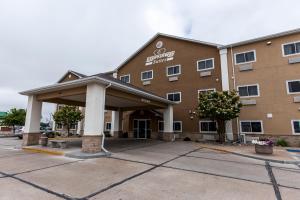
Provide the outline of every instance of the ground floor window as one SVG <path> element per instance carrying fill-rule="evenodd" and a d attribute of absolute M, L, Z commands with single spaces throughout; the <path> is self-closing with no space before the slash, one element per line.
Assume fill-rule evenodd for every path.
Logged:
<path fill-rule="evenodd" d="M 174 121 L 173 124 L 173 131 L 176 132 L 182 132 L 182 121 Z M 158 130 L 159 132 L 163 132 L 164 130 L 164 121 L 158 121 Z"/>
<path fill-rule="evenodd" d="M 70 125 L 70 130 L 76 130 L 77 126 L 77 125 L 78 124 L 74 123 Z"/>
<path fill-rule="evenodd" d="M 244 121 L 240 121 L 240 127 L 241 133 L 263 133 L 263 130 L 262 121 L 258 120 L 242 120 Z"/>
<path fill-rule="evenodd" d="M 182 132 L 182 122 L 180 121 L 174 121 L 173 124 L 173 131 L 176 132 Z"/>
<path fill-rule="evenodd" d="M 112 130 L 111 129 L 111 122 L 106 122 L 105 126 L 105 130 L 108 131 Z"/>
<path fill-rule="evenodd" d="M 63 127 L 61 123 L 57 123 L 56 128 L 57 129 L 63 129 Z"/>
<path fill-rule="evenodd" d="M 216 133 L 217 131 L 217 125 L 215 121 L 201 121 L 199 122 L 200 126 L 200 132 L 203 133 Z"/>
<path fill-rule="evenodd" d="M 300 120 L 292 120 L 292 122 L 293 134 L 300 134 Z"/>

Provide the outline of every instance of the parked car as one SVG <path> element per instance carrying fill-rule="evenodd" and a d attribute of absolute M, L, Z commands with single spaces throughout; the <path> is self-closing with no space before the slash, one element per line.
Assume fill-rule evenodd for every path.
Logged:
<path fill-rule="evenodd" d="M 22 127 L 20 128 L 15 130 L 15 134 L 19 139 L 23 139 L 24 127 Z"/>

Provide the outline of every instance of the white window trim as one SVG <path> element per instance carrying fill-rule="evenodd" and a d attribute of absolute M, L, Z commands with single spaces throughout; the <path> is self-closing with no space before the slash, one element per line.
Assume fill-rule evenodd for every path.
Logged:
<path fill-rule="evenodd" d="M 142 71 L 141 74 L 141 81 L 143 81 L 152 80 L 154 75 L 153 72 L 153 70 L 148 70 L 146 71 Z M 152 78 L 149 78 L 143 79 L 143 75 L 142 77 L 143 73 L 147 73 L 148 72 L 152 72 Z"/>
<path fill-rule="evenodd" d="M 249 50 L 247 51 L 234 53 L 234 59 L 235 65 L 240 65 L 256 62 L 257 61 L 256 54 L 256 50 Z M 254 52 L 254 61 L 250 61 L 241 63 L 237 63 L 236 60 L 236 55 L 239 54 L 249 53 L 250 52 Z"/>
<path fill-rule="evenodd" d="M 259 84 L 251 84 L 247 85 L 239 85 L 238 84 L 237 89 L 239 95 L 239 87 L 257 86 L 258 91 L 258 95 L 246 96 L 240 96 L 240 98 L 249 98 L 260 97 L 260 89 Z"/>
<path fill-rule="evenodd" d="M 201 123 L 206 122 L 215 122 L 212 120 L 199 120 L 199 132 L 202 133 L 217 133 L 217 131 L 201 131 Z M 217 124 L 216 122 L 216 126 L 217 128 Z"/>
<path fill-rule="evenodd" d="M 216 88 L 208 88 L 206 89 L 199 89 L 198 91 L 198 95 L 199 97 L 199 93 L 201 92 L 210 91 L 208 90 L 213 90 L 213 92 L 216 92 Z"/>
<path fill-rule="evenodd" d="M 130 74 L 125 74 L 127 75 L 123 75 L 118 78 L 121 80 L 121 78 L 128 76 L 129 78 L 129 82 L 128 83 L 132 82 L 131 81 L 131 79 Z"/>
<path fill-rule="evenodd" d="M 291 122 L 292 130 L 292 134 L 295 135 L 300 135 L 300 133 L 295 133 L 295 131 L 294 127 L 293 122 L 298 121 L 300 121 L 300 119 L 292 119 Z"/>
<path fill-rule="evenodd" d="M 166 67 L 166 71 L 167 77 L 173 76 L 177 76 L 181 74 L 181 66 L 179 63 L 178 65 L 174 65 Z M 175 66 L 179 66 L 179 72 L 177 74 L 173 74 L 169 75 L 168 73 L 168 69 L 172 67 L 177 67 Z"/>
<path fill-rule="evenodd" d="M 214 58 L 210 58 L 206 59 L 198 60 L 196 63 L 197 71 L 206 71 L 211 70 L 215 68 L 214 62 Z M 208 60 L 212 60 L 213 66 L 212 68 L 199 69 L 198 67 L 198 63 L 202 61 L 207 61 Z"/>
<path fill-rule="evenodd" d="M 175 94 L 179 93 L 180 95 L 180 101 L 172 101 L 174 102 L 181 103 L 182 101 L 182 97 L 181 92 L 171 92 L 166 94 L 166 99 L 168 99 L 168 95 L 171 94 Z"/>
<path fill-rule="evenodd" d="M 77 128 L 77 124 L 75 124 L 75 128 L 71 128 L 71 127 L 70 125 L 70 130 L 76 130 Z"/>
<path fill-rule="evenodd" d="M 291 42 L 285 43 L 281 45 L 282 51 L 282 55 L 283 57 L 287 57 L 292 56 L 299 55 L 300 53 L 291 54 L 287 55 L 285 55 L 284 50 L 284 46 L 287 45 L 292 44 L 299 43 L 300 41 L 293 41 Z"/>
<path fill-rule="evenodd" d="M 63 125 L 59 123 L 57 124 L 56 125 L 56 130 L 63 130 L 64 125 L 63 127 Z M 61 125 L 61 128 L 58 127 L 59 124 Z"/>
<path fill-rule="evenodd" d="M 239 123 L 240 133 L 245 134 L 264 134 L 264 130 L 263 121 L 261 120 L 240 120 Z M 242 128 L 241 123 L 243 122 L 260 122 L 261 124 L 261 128 L 262 132 L 242 132 Z"/>
<path fill-rule="evenodd" d="M 110 122 L 105 122 L 105 131 L 110 131 L 112 129 L 107 129 L 107 124 L 111 123 L 110 124 L 112 123 Z"/>
<path fill-rule="evenodd" d="M 159 124 L 160 122 L 164 123 L 164 121 L 162 120 L 158 120 L 158 132 L 161 133 L 165 131 L 163 129 L 162 132 L 159 128 Z"/>
<path fill-rule="evenodd" d="M 300 92 L 291 92 L 290 93 L 288 84 L 289 82 L 300 81 L 300 79 L 296 79 L 298 80 L 286 80 L 286 85 L 287 93 L 288 95 L 295 94 L 300 94 Z"/>
<path fill-rule="evenodd" d="M 182 121 L 173 121 L 173 126 L 174 128 L 174 123 L 180 123 L 180 127 L 181 129 L 177 131 L 173 128 L 173 132 L 182 132 Z"/>

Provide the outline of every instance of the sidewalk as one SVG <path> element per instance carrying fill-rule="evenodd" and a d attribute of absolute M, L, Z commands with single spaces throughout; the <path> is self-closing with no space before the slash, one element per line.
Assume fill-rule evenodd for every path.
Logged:
<path fill-rule="evenodd" d="M 229 145 L 223 144 L 225 145 L 219 144 L 213 144 L 201 143 L 200 145 L 201 147 L 219 151 L 221 151 L 238 155 L 252 158 L 257 159 L 264 160 L 272 162 L 284 163 L 295 164 L 300 164 L 300 153 L 288 152 L 286 148 L 274 146 L 273 150 L 273 154 L 270 155 L 258 154 L 255 153 L 254 145 Z M 296 148 L 291 148 L 294 149 Z"/>

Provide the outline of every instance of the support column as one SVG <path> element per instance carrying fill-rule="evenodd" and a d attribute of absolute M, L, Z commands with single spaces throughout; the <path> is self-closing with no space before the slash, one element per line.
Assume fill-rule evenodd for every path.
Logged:
<path fill-rule="evenodd" d="M 164 127 L 163 140 L 168 141 L 172 141 L 174 137 L 173 124 L 173 107 L 172 105 L 168 105 L 168 108 L 165 109 L 163 114 L 164 122 Z"/>
<path fill-rule="evenodd" d="M 79 121 L 78 120 L 77 127 L 77 134 L 79 135 L 83 135 L 83 120 Z M 83 114 L 84 114 L 84 108 L 83 107 L 79 107 L 80 112 Z"/>
<path fill-rule="evenodd" d="M 37 102 L 36 96 L 35 96 L 31 95 L 33 96 L 28 96 L 28 101 L 26 114 L 25 125 L 23 136 L 23 146 L 37 145 L 39 143 L 40 133 L 40 126 L 41 116 L 42 106 L 42 102 L 38 101 Z"/>
<path fill-rule="evenodd" d="M 105 86 L 99 85 L 95 83 L 94 83 L 87 85 L 86 102 L 85 116 L 84 125 L 84 132 L 82 142 L 82 151 L 88 153 L 96 153 L 101 151 L 103 132 L 104 134 L 104 120 L 105 98 Z"/>
<path fill-rule="evenodd" d="M 225 91 L 229 91 L 230 89 L 229 81 L 228 64 L 228 56 L 227 49 L 221 49 L 219 53 L 220 53 L 221 66 L 222 86 L 222 90 Z M 226 121 L 226 139 L 229 140 L 233 140 L 233 139 L 232 120 L 228 120 L 230 121 Z"/>
<path fill-rule="evenodd" d="M 122 128 L 123 112 L 121 111 L 112 111 L 111 122 L 111 135 L 115 138 L 122 138 Z"/>

